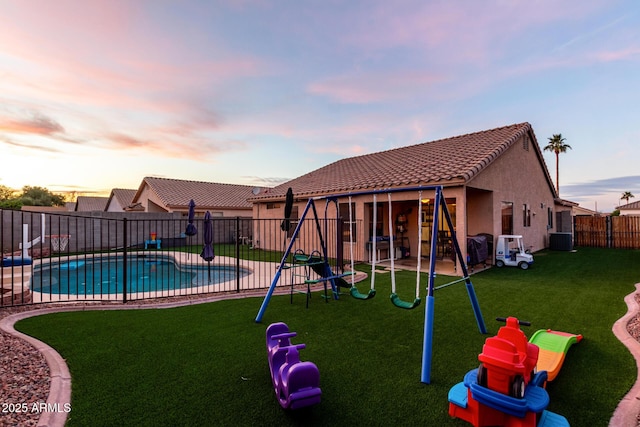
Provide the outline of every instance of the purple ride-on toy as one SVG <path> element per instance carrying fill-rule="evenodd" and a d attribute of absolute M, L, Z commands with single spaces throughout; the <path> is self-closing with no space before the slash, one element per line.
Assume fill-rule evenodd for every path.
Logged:
<path fill-rule="evenodd" d="M 296 336 L 296 332 L 290 332 L 288 326 L 283 322 L 270 324 L 266 331 L 266 342 L 270 371 L 275 393 L 281 406 L 286 409 L 296 409 L 317 404 L 321 399 L 321 390 L 319 386 L 319 372 L 317 366 L 311 362 L 301 362 L 299 356 L 299 350 L 305 348 L 305 344 L 291 345 L 290 338 Z"/>

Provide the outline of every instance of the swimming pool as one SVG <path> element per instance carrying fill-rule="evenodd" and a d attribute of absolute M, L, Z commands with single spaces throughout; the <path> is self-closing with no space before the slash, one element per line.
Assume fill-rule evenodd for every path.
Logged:
<path fill-rule="evenodd" d="M 34 269 L 31 281 L 31 291 L 48 294 L 77 295 L 91 296 L 122 293 L 124 286 L 124 261 L 122 257 L 97 257 L 95 258 L 81 258 L 38 266 Z M 190 265 L 179 267 L 170 257 L 139 257 L 129 256 L 127 262 L 127 293 L 174 291 L 236 280 L 236 272 L 233 266 L 207 265 Z M 248 270 L 240 268 L 240 277 L 250 274 Z"/>

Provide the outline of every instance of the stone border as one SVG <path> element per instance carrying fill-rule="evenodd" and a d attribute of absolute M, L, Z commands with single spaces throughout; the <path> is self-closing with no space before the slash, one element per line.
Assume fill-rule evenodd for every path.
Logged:
<path fill-rule="evenodd" d="M 612 330 L 614 334 L 628 349 L 634 357 L 636 361 L 637 371 L 637 377 L 636 382 L 620 402 L 617 407 L 609 423 L 609 427 L 629 427 L 638 425 L 638 416 L 640 413 L 640 343 L 629 334 L 627 327 L 628 323 L 634 316 L 638 314 L 640 308 L 635 298 L 636 293 L 640 292 L 640 283 L 637 283 L 635 291 L 626 296 L 624 300 L 628 307 L 628 311 L 624 316 L 614 323 Z"/>
<path fill-rule="evenodd" d="M 6 317 L 0 320 L 0 329 L 31 344 L 36 350 L 42 354 L 46 361 L 50 371 L 50 383 L 49 394 L 46 403 L 52 407 L 56 407 L 61 410 L 51 412 L 47 411 L 43 411 L 38 420 L 38 426 L 57 427 L 63 427 L 66 421 L 68 414 L 64 411 L 65 407 L 69 407 L 71 400 L 71 376 L 68 368 L 64 360 L 57 351 L 45 343 L 25 334 L 17 331 L 14 327 L 15 322 L 33 316 L 61 311 L 58 309 L 44 309 L 42 310 L 21 312 Z"/>

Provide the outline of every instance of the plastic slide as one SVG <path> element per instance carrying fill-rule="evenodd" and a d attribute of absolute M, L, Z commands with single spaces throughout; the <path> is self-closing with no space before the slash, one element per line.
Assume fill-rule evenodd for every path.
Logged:
<path fill-rule="evenodd" d="M 573 334 L 550 330 L 537 330 L 530 339 L 529 342 L 538 346 L 540 350 L 536 367 L 538 371 L 546 370 L 548 374 L 548 381 L 553 381 L 558 374 L 563 364 L 566 354 L 571 346 L 581 341 L 583 337 L 581 334 Z"/>

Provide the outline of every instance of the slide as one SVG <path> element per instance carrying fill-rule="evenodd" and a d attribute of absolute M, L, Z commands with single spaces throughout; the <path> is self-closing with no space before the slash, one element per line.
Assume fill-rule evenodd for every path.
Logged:
<path fill-rule="evenodd" d="M 338 275 L 334 275 L 330 268 L 327 270 L 324 263 L 322 263 L 323 259 L 319 256 L 311 255 L 308 260 L 309 263 L 314 272 L 323 278 L 332 277 L 337 287 L 351 288 L 351 284 L 349 283 L 343 278 Z"/>
<path fill-rule="evenodd" d="M 538 371 L 546 370 L 548 374 L 548 381 L 553 381 L 558 374 L 563 364 L 566 354 L 571 346 L 581 341 L 583 337 L 581 334 L 577 335 L 568 333 L 550 330 L 537 330 L 530 339 L 529 342 L 538 346 L 540 350 L 536 367 Z"/>

